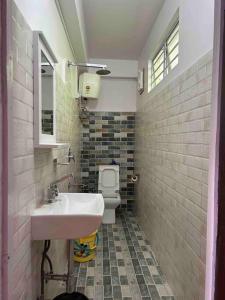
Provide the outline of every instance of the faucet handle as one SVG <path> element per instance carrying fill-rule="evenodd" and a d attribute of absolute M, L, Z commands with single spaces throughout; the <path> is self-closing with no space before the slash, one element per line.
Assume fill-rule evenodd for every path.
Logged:
<path fill-rule="evenodd" d="M 51 183 L 48 188 L 48 193 L 51 197 L 52 195 L 53 200 L 57 195 L 58 197 L 59 191 L 57 184 L 53 183 Z"/>
<path fill-rule="evenodd" d="M 51 184 L 48 188 L 47 192 L 48 202 L 53 202 L 55 198 L 55 192 L 52 187 Z"/>

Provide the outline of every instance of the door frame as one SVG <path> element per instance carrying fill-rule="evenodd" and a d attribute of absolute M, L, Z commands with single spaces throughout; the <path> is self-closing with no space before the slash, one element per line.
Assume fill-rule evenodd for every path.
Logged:
<path fill-rule="evenodd" d="M 0 70 L 0 81 L 1 113 L 0 118 L 1 126 L 0 124 L 1 131 L 0 135 L 1 145 L 0 155 L 1 155 L 0 161 L 1 173 L 1 199 L 0 203 L 1 207 L 1 216 L 0 214 L 1 222 L 1 278 L 1 296 L 3 300 L 8 300 L 8 69 L 9 65 L 8 46 L 9 34 L 8 27 L 9 23 L 8 23 L 10 0 L 1 0 L 0 3 Z"/>
<path fill-rule="evenodd" d="M 225 32 L 224 28 L 225 20 L 225 12 L 224 5 L 221 9 L 221 25 L 220 36 L 221 40 L 220 45 L 221 45 L 220 64 L 220 79 L 219 86 L 220 90 L 219 99 L 219 136 L 218 163 L 219 161 L 218 168 L 218 216 L 217 229 L 216 250 L 215 273 L 215 291 L 214 298 L 218 300 L 225 299 L 225 291 L 224 287 L 225 277 Z"/>
<path fill-rule="evenodd" d="M 214 36 L 213 59 L 212 88 L 212 106 L 211 129 L 210 159 L 209 162 L 209 180 L 207 220 L 207 248 L 206 271 L 205 300 L 225 300 L 225 294 L 224 284 L 225 280 L 225 258 L 224 254 L 225 244 L 225 162 L 225 28 L 225 5 L 224 0 L 215 0 Z"/>

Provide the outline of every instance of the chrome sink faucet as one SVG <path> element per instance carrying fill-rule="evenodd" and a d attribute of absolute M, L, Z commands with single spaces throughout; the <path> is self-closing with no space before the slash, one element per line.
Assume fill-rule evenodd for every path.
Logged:
<path fill-rule="evenodd" d="M 66 175 L 53 182 L 48 186 L 47 197 L 48 198 L 47 202 L 50 203 L 57 201 L 56 197 L 59 195 L 59 191 L 58 186 L 57 184 L 64 181 L 72 178 L 74 182 L 74 177 L 73 173 Z M 70 183 L 69 183 L 68 188 L 69 190 L 70 184 Z"/>
<path fill-rule="evenodd" d="M 50 184 L 48 188 L 48 203 L 50 203 L 56 201 L 56 198 L 59 194 L 59 190 L 57 184 L 53 183 L 55 184 Z"/>

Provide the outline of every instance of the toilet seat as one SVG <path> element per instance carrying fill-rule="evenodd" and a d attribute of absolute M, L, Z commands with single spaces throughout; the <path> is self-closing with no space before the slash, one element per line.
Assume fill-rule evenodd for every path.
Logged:
<path fill-rule="evenodd" d="M 107 195 L 115 194 L 119 192 L 119 165 L 100 165 L 99 167 L 99 171 L 98 190 L 103 192 L 101 193 Z"/>
<path fill-rule="evenodd" d="M 119 193 L 116 197 L 104 197 L 103 195 L 105 206 L 105 207 L 111 209 L 115 209 L 119 204 L 120 206 L 121 200 Z"/>

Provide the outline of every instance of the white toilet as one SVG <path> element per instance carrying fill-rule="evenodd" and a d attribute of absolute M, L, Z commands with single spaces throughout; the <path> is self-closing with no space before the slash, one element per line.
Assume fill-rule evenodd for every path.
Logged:
<path fill-rule="evenodd" d="M 115 222 L 115 209 L 121 204 L 121 200 L 119 192 L 119 166 L 117 165 L 101 165 L 100 164 L 99 169 L 98 191 L 102 193 L 104 199 L 105 207 L 103 218 L 103 224 L 114 224 Z"/>

